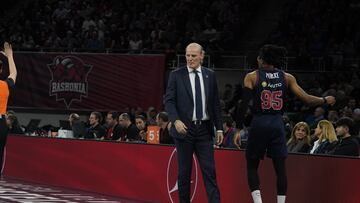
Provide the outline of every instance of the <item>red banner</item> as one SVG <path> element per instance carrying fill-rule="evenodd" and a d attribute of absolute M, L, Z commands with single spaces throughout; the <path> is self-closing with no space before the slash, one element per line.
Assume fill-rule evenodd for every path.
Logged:
<path fill-rule="evenodd" d="M 14 58 L 18 68 L 18 75 L 16 87 L 11 95 L 9 103 L 10 106 L 20 107 L 61 109 L 116 110 L 120 110 L 125 107 L 134 107 L 138 106 L 145 108 L 152 106 L 158 109 L 162 109 L 162 101 L 164 90 L 165 58 L 161 55 L 131 55 L 109 54 L 80 54 L 58 53 L 17 53 Z"/>
<path fill-rule="evenodd" d="M 178 202 L 176 182 L 177 176 L 176 152 L 174 147 L 166 146 L 98 141 L 16 136 L 9 136 L 6 152 L 5 176 L 44 184 L 60 186 L 128 198 L 158 202 Z M 287 162 L 288 188 L 287 202 L 296 203 L 312 202 L 351 203 L 359 202 L 360 195 L 358 191 L 360 162 L 358 158 L 342 158 L 307 155 L 289 155 Z M 221 201 L 225 203 L 232 202 L 251 202 L 251 198 L 247 184 L 244 151 L 232 150 L 216 150 L 215 154 L 218 183 L 220 187 Z M 261 189 L 264 202 L 276 202 L 276 187 L 274 170 L 269 159 L 266 159 L 260 166 Z M 207 202 L 199 165 L 194 157 L 194 163 L 192 181 L 192 202 Z"/>

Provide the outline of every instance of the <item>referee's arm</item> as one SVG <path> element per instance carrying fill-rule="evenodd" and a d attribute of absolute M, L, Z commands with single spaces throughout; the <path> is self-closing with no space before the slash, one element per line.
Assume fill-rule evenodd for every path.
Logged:
<path fill-rule="evenodd" d="M 13 56 L 13 52 L 11 44 L 10 44 L 7 42 L 5 42 L 4 45 L 4 50 L 0 52 L 8 58 L 9 72 L 9 74 L 8 78 L 13 80 L 13 81 L 15 85 L 17 75 L 17 71 Z"/>

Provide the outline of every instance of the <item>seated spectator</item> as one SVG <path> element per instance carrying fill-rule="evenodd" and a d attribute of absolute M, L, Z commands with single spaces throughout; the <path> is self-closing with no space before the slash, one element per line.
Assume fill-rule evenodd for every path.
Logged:
<path fill-rule="evenodd" d="M 317 107 L 314 111 L 313 117 L 312 118 L 313 120 L 309 119 L 307 123 L 309 123 L 310 129 L 314 129 L 318 124 L 318 122 L 324 119 L 325 112 L 324 108 L 320 106 L 321 107 Z"/>
<path fill-rule="evenodd" d="M 333 153 L 335 155 L 355 156 L 359 156 L 359 144 L 355 137 L 351 136 L 350 132 L 351 133 L 353 133 L 353 129 L 354 123 L 352 119 L 347 117 L 342 117 L 344 118 L 339 119 L 336 124 L 336 131 L 339 138 L 339 142 L 335 149 Z"/>
<path fill-rule="evenodd" d="M 157 125 L 156 121 L 157 111 L 154 107 L 149 107 L 147 112 L 148 124 L 151 125 Z"/>
<path fill-rule="evenodd" d="M 234 142 L 234 137 L 236 130 L 233 126 L 233 121 L 231 117 L 224 117 L 223 119 L 223 123 L 224 137 L 223 142 L 220 146 L 227 148 L 236 148 L 236 146 Z"/>
<path fill-rule="evenodd" d="M 230 102 L 233 96 L 233 88 L 231 84 L 225 84 L 225 89 L 222 97 L 222 101 L 223 99 L 225 103 L 228 104 L 228 102 Z"/>
<path fill-rule="evenodd" d="M 20 126 L 20 125 L 16 116 L 17 115 L 10 113 L 12 114 L 7 114 L 6 117 L 6 121 L 8 128 L 8 133 L 11 134 L 24 134 L 24 132 Z"/>
<path fill-rule="evenodd" d="M 101 113 L 97 112 L 92 112 L 89 119 L 90 127 L 85 137 L 87 139 L 93 139 L 97 138 L 98 139 L 102 139 L 105 137 L 106 133 L 106 129 L 100 124 L 102 120 L 102 116 Z"/>
<path fill-rule="evenodd" d="M 71 115 L 70 113 L 69 119 L 68 119 L 70 123 L 71 129 L 72 129 L 74 138 L 81 138 L 85 137 L 87 132 L 86 130 L 86 126 L 84 122 L 80 121 L 80 116 L 78 114 L 74 113 L 72 113 Z"/>
<path fill-rule="evenodd" d="M 160 128 L 160 143 L 163 144 L 174 144 L 174 140 L 173 139 L 170 135 L 169 131 L 171 127 L 171 122 L 169 121 L 168 114 L 167 112 L 161 112 L 157 114 L 156 118 L 156 122 L 157 124 Z"/>
<path fill-rule="evenodd" d="M 138 127 L 139 133 L 140 141 L 145 142 L 146 142 L 147 138 L 147 125 L 145 117 L 141 115 L 137 115 L 135 118 L 135 122 L 137 129 Z"/>
<path fill-rule="evenodd" d="M 334 150 L 337 143 L 337 138 L 334 127 L 330 121 L 326 120 L 320 120 L 318 124 L 316 129 L 315 130 L 315 136 L 319 138 L 318 140 L 314 142 L 314 145 L 310 152 L 312 154 L 329 154 L 333 153 L 333 149 Z"/>
<path fill-rule="evenodd" d="M 123 133 L 121 139 L 119 140 L 124 141 L 135 141 L 140 140 L 139 134 L 139 130 L 131 121 L 130 115 L 127 113 L 122 113 L 119 117 L 119 123 L 123 129 Z"/>
<path fill-rule="evenodd" d="M 107 132 L 105 138 L 107 140 L 119 140 L 121 137 L 122 128 L 121 127 L 119 124 L 118 120 L 119 118 L 119 113 L 114 111 L 109 111 L 106 118 L 106 122 L 108 127 Z"/>
<path fill-rule="evenodd" d="M 328 119 L 334 126 L 336 122 L 339 118 L 338 113 L 336 110 L 335 110 L 329 110 L 328 115 Z"/>
<path fill-rule="evenodd" d="M 310 140 L 311 142 L 310 133 L 310 129 L 307 123 L 303 122 L 298 122 L 294 127 L 292 131 L 291 136 L 288 142 L 287 141 L 287 146 L 288 152 L 295 153 L 308 153 L 310 149 L 311 145 Z"/>

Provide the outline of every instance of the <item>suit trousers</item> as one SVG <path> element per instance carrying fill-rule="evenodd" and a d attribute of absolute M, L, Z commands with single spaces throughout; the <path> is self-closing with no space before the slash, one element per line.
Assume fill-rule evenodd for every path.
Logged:
<path fill-rule="evenodd" d="M 213 126 L 210 121 L 206 121 L 197 124 L 193 123 L 188 127 L 188 131 L 186 135 L 184 135 L 184 139 L 175 139 L 177 154 L 179 171 L 178 172 L 178 184 L 180 203 L 190 203 L 191 176 L 192 172 L 193 158 L 193 153 L 195 153 L 198 160 L 203 175 L 203 179 L 205 186 L 209 203 L 220 203 L 220 194 L 217 183 L 216 178 L 216 174 L 215 167 L 213 139 L 214 133 Z"/>

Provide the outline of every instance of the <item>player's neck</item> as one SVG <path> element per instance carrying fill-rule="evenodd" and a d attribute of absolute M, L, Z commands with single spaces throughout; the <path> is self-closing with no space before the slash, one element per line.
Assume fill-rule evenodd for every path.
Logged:
<path fill-rule="evenodd" d="M 276 68 L 272 65 L 266 64 L 262 64 L 262 67 L 261 65 L 260 69 L 267 70 L 273 70 Z"/>

